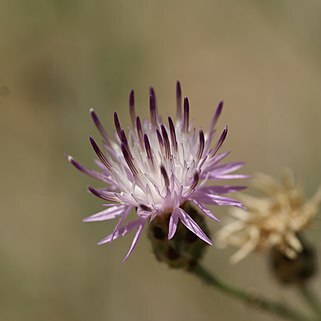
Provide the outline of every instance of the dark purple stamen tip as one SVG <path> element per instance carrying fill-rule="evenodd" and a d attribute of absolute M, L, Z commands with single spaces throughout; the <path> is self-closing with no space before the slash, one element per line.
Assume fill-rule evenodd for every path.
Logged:
<path fill-rule="evenodd" d="M 67 158 L 68 162 L 69 162 L 77 169 L 81 171 L 83 171 L 83 167 L 76 161 L 75 161 L 73 157 L 69 155 L 67 155 Z"/>
<path fill-rule="evenodd" d="M 131 90 L 129 97 L 129 102 L 130 112 L 131 120 L 134 127 L 135 125 L 136 118 L 135 109 L 135 103 L 134 94 L 134 90 Z"/>
<path fill-rule="evenodd" d="M 161 172 L 161 173 L 164 179 L 166 189 L 167 188 L 169 187 L 169 180 L 167 172 L 164 166 L 162 164 L 160 168 Z"/>
<path fill-rule="evenodd" d="M 106 167 L 110 172 L 112 168 L 112 167 L 110 163 L 104 154 L 100 149 L 93 138 L 91 136 L 90 138 L 90 142 L 95 152 L 101 161 Z"/>
<path fill-rule="evenodd" d="M 145 133 L 144 138 L 145 149 L 148 157 L 151 161 L 153 164 L 153 157 L 151 148 L 149 140 L 147 135 Z"/>
<path fill-rule="evenodd" d="M 121 149 L 126 162 L 133 175 L 136 176 L 138 175 L 138 171 L 133 162 L 133 161 L 132 157 L 125 144 L 123 143 L 121 143 Z"/>
<path fill-rule="evenodd" d="M 181 94 L 182 94 L 180 81 L 177 81 L 176 84 L 176 95 L 177 99 L 181 99 Z"/>
<path fill-rule="evenodd" d="M 157 114 L 156 103 L 156 99 L 155 94 L 153 88 L 151 88 L 150 91 L 150 114 L 151 120 L 153 127 L 156 127 L 157 125 Z"/>
<path fill-rule="evenodd" d="M 105 200 L 112 202 L 117 201 L 117 197 L 116 199 L 115 195 L 108 195 L 90 186 L 88 187 L 88 191 L 97 197 L 102 199 Z"/>
<path fill-rule="evenodd" d="M 93 187 L 89 186 L 88 189 L 88 191 L 95 195 L 96 196 L 100 198 L 101 193 L 100 193 L 95 189 Z"/>
<path fill-rule="evenodd" d="M 150 211 L 149 212 L 153 210 L 149 207 L 143 204 L 139 204 L 139 206 L 142 210 L 146 211 Z"/>
<path fill-rule="evenodd" d="M 175 151 L 177 151 L 177 146 L 178 148 L 176 135 L 174 123 L 173 122 L 171 118 L 172 117 L 168 117 L 168 121 L 169 125 L 170 133 L 172 145 L 174 146 Z"/>
<path fill-rule="evenodd" d="M 126 147 L 132 159 L 132 153 L 131 153 L 127 138 L 125 133 L 124 130 L 121 130 L 120 135 L 120 139 L 123 144 L 124 142 L 124 144 Z"/>
<path fill-rule="evenodd" d="M 194 175 L 192 184 L 190 188 L 190 190 L 194 190 L 197 185 L 199 181 L 199 174 L 197 170 Z"/>
<path fill-rule="evenodd" d="M 120 139 L 121 135 L 121 127 L 117 113 L 116 111 L 114 114 L 114 122 L 117 133 Z"/>
<path fill-rule="evenodd" d="M 91 116 L 95 125 L 96 125 L 98 128 L 101 124 L 98 117 L 93 108 L 91 108 L 90 111 Z"/>
<path fill-rule="evenodd" d="M 189 124 L 189 101 L 187 97 L 185 97 L 184 100 L 184 107 L 183 124 L 183 130 L 186 134 L 188 132 Z"/>
<path fill-rule="evenodd" d="M 213 131 L 214 127 L 218 120 L 222 112 L 223 106 L 223 101 L 221 101 L 218 105 L 212 120 L 210 126 L 210 132 Z"/>
<path fill-rule="evenodd" d="M 158 129 L 156 131 L 158 141 L 161 148 L 162 149 L 164 148 L 164 144 L 162 136 L 160 133 Z"/>
<path fill-rule="evenodd" d="M 120 138 L 121 142 L 123 142 L 126 146 L 127 149 L 128 147 L 128 143 L 126 135 L 123 129 L 122 131 L 121 129 L 120 134 Z"/>
<path fill-rule="evenodd" d="M 144 145 L 143 142 L 143 134 L 141 122 L 139 117 L 137 117 L 136 120 L 136 128 L 139 140 L 139 142 L 141 146 L 142 149 Z"/>
<path fill-rule="evenodd" d="M 224 131 L 223 129 L 222 136 L 224 137 L 224 141 L 226 137 L 228 132 L 228 126 L 225 126 Z"/>
<path fill-rule="evenodd" d="M 177 115 L 177 119 L 181 119 L 182 115 L 182 96 L 181 85 L 179 81 L 177 81 L 176 86 L 176 99 Z"/>
<path fill-rule="evenodd" d="M 228 131 L 228 127 L 226 126 L 223 131 L 218 141 L 217 142 L 216 146 L 214 148 L 211 152 L 210 155 L 210 157 L 213 157 L 222 145 L 225 140 L 227 136 Z"/>
<path fill-rule="evenodd" d="M 150 96 L 156 97 L 154 88 L 152 87 L 150 87 Z"/>
<path fill-rule="evenodd" d="M 170 144 L 168 136 L 167 131 L 164 125 L 162 123 L 161 128 L 162 133 L 165 149 L 165 154 L 166 158 L 168 158 L 169 160 L 171 153 Z"/>
<path fill-rule="evenodd" d="M 224 102 L 222 101 L 220 101 L 217 108 L 216 113 L 217 117 L 219 117 L 222 111 Z"/>
<path fill-rule="evenodd" d="M 134 90 L 131 90 L 130 92 L 129 101 L 130 107 L 134 107 Z"/>
<path fill-rule="evenodd" d="M 101 123 L 98 117 L 93 108 L 90 109 L 90 114 L 95 125 L 100 133 L 104 139 L 106 143 L 110 144 L 110 142 L 109 137 Z"/>
<path fill-rule="evenodd" d="M 200 130 L 199 133 L 199 146 L 197 154 L 197 159 L 200 160 L 202 156 L 204 149 L 205 143 L 205 139 L 204 134 L 202 130 Z"/>

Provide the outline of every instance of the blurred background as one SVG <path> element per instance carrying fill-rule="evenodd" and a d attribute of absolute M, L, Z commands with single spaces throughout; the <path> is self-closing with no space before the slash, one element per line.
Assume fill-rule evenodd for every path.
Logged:
<path fill-rule="evenodd" d="M 99 137 L 89 117 L 89 108 L 93 106 L 104 122 L 109 133 L 113 133 L 112 114 L 118 110 L 123 124 L 129 124 L 128 93 L 133 88 L 136 92 L 137 110 L 143 116 L 148 116 L 148 87 L 155 85 L 161 114 L 165 116 L 175 111 L 175 81 L 181 80 L 184 94 L 190 98 L 192 115 L 196 125 L 206 127 L 220 99 L 226 102 L 219 129 L 228 123 L 230 131 L 225 150 L 233 149 L 230 160 L 244 160 L 247 164 L 243 172 L 250 173 L 261 171 L 278 177 L 285 166 L 290 166 L 310 197 L 321 182 L 320 126 L 321 122 L 321 1 L 282 0 L 258 1 L 252 0 L 180 1 L 129 1 L 41 0 L 15 1 L 3 0 L 0 6 L 0 83 L 1 201 L 2 207 L 0 230 L 0 321 L 111 321 L 132 320 L 137 321 L 206 320 L 277 320 L 226 297 L 205 286 L 191 276 L 156 262 L 145 235 L 126 264 L 120 264 L 130 244 L 131 235 L 102 248 L 95 243 L 113 229 L 114 223 L 84 224 L 81 219 L 101 209 L 100 201 L 86 193 L 86 186 L 96 182 L 78 172 L 65 160 L 64 152 L 69 153 L 90 168 L 93 164 L 93 153 L 88 141 L 89 134 Z M 214 247 L 208 251 L 203 264 L 237 285 L 253 289 L 282 302 L 298 303 L 300 296 L 289 288 L 281 288 L 272 278 L 267 266 L 267 257 L 255 254 L 236 265 L 229 265 L 228 259 L 233 250 L 222 251 Z M 316 223 L 308 237 L 320 249 L 320 224 Z M 218 208 L 215 213 L 223 220 L 226 215 L 226 209 Z M 320 293 L 321 277 L 314 279 L 313 285 Z M 209 221 L 214 237 L 219 224 Z"/>

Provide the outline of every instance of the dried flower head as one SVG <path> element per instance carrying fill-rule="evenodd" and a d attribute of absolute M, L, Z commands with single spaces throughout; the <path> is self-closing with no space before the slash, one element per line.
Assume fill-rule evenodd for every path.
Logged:
<path fill-rule="evenodd" d="M 315 247 L 308 243 L 305 239 L 301 234 L 297 234 L 302 247 L 302 250 L 297 254 L 295 258 L 290 258 L 278 250 L 277 248 L 273 247 L 269 253 L 270 269 L 274 277 L 281 283 L 285 285 L 295 284 L 302 285 L 313 277 L 317 272 L 317 257 Z"/>
<path fill-rule="evenodd" d="M 290 259 L 296 258 L 303 248 L 297 234 L 307 227 L 315 216 L 321 199 L 321 187 L 313 198 L 308 201 L 304 200 L 302 189 L 295 184 L 291 170 L 286 170 L 280 183 L 271 177 L 264 174 L 257 174 L 253 181 L 253 187 L 266 195 L 260 198 L 239 193 L 239 197 L 248 210 L 236 209 L 231 210 L 232 221 L 221 228 L 217 235 L 218 244 L 222 246 L 230 245 L 241 248 L 230 259 L 234 263 L 239 261 L 253 251 L 259 251 L 274 248 L 278 250 Z"/>
<path fill-rule="evenodd" d="M 215 133 L 214 127 L 222 111 L 223 103 L 219 104 L 208 129 L 205 133 L 192 127 L 190 120 L 189 100 L 185 97 L 182 103 L 181 87 L 178 81 L 176 90 L 177 102 L 177 116 L 174 122 L 170 116 L 166 122 L 162 121 L 157 110 L 157 103 L 154 89 L 150 88 L 150 120 L 141 121 L 140 117 L 136 115 L 134 105 L 134 91 L 130 93 L 129 100 L 130 114 L 133 127 L 126 132 L 121 125 L 117 113 L 114 113 L 115 135 L 115 141 L 111 140 L 94 111 L 90 110 L 93 121 L 103 138 L 103 150 L 98 146 L 94 139 L 90 138 L 91 144 L 98 158 L 96 162 L 100 170 L 99 172 L 83 167 L 69 155 L 68 160 L 80 171 L 105 183 L 108 187 L 101 189 L 89 188 L 89 192 L 109 203 L 103 205 L 107 208 L 83 220 L 89 222 L 102 221 L 117 218 L 119 219 L 113 232 L 97 244 L 106 244 L 132 231 L 137 230 L 125 261 L 136 245 L 145 224 L 162 215 L 170 214 L 167 238 L 171 239 L 175 234 L 179 222 L 205 242 L 212 245 L 211 240 L 200 227 L 182 207 L 184 202 L 190 201 L 203 213 L 214 220 L 219 221 L 203 204 L 243 207 L 241 202 L 221 195 L 243 189 L 243 186 L 220 185 L 204 186 L 207 181 L 245 178 L 247 175 L 230 174 L 243 166 L 243 162 L 233 162 L 224 164 L 220 163 L 231 152 L 218 153 L 227 135 L 227 126 L 223 131 L 213 148 L 211 144 Z M 132 209 L 136 210 L 136 219 L 128 223 L 124 223 Z"/>

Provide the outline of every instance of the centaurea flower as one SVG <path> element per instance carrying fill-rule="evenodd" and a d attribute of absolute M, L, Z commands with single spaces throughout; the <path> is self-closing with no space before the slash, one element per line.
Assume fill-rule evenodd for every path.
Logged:
<path fill-rule="evenodd" d="M 214 180 L 239 179 L 246 178 L 246 175 L 236 174 L 230 174 L 243 166 L 244 162 L 233 162 L 221 164 L 222 160 L 228 156 L 230 152 L 218 153 L 227 135 L 228 130 L 226 126 L 214 146 L 210 147 L 215 134 L 215 125 L 222 111 L 223 103 L 219 103 L 209 128 L 206 132 L 193 128 L 190 122 L 190 111 L 188 97 L 182 100 L 181 87 L 178 81 L 176 90 L 177 110 L 176 122 L 169 116 L 167 122 L 163 122 L 158 114 L 156 96 L 153 88 L 150 89 L 150 120 L 146 119 L 142 121 L 135 113 L 134 92 L 130 92 L 129 101 L 130 113 L 133 129 L 129 129 L 126 133 L 120 123 L 117 113 L 114 113 L 115 135 L 116 141 L 111 140 L 93 109 L 90 111 L 93 121 L 103 138 L 103 150 L 98 146 L 94 139 L 90 138 L 91 145 L 98 157 L 97 163 L 100 172 L 85 168 L 69 155 L 68 160 L 79 170 L 86 174 L 103 182 L 108 186 L 102 189 L 88 188 L 89 192 L 109 203 L 103 205 L 107 208 L 83 220 L 87 222 L 103 221 L 117 218 L 118 222 L 113 232 L 101 240 L 98 245 L 108 243 L 136 229 L 132 244 L 124 260 L 131 254 L 141 235 L 144 225 L 157 217 L 170 214 L 167 239 L 173 238 L 180 222 L 189 230 L 202 240 L 211 245 L 212 241 L 200 227 L 183 208 L 184 202 L 191 202 L 200 211 L 215 221 L 220 221 L 203 204 L 243 207 L 241 202 L 221 195 L 241 190 L 244 186 L 220 185 L 213 185 L 205 186 L 206 182 Z M 125 224 L 127 218 L 132 209 L 135 209 L 137 218 Z"/>

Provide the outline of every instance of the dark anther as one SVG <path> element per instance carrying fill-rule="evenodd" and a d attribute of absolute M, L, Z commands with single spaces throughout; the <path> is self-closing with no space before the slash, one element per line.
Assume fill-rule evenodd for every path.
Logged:
<path fill-rule="evenodd" d="M 179 81 L 177 81 L 176 88 L 176 97 L 177 113 L 177 119 L 181 119 L 182 115 L 182 97 L 181 86 Z"/>
<path fill-rule="evenodd" d="M 130 110 L 131 120 L 134 127 L 135 125 L 136 118 L 135 109 L 135 104 L 134 93 L 133 89 L 130 93 L 129 98 L 129 102 Z"/>
<path fill-rule="evenodd" d="M 226 126 L 223 131 L 218 141 L 213 149 L 210 154 L 211 157 L 215 156 L 216 153 L 219 149 L 225 140 L 228 132 L 228 130 L 227 126 Z"/>
<path fill-rule="evenodd" d="M 184 106 L 183 123 L 183 130 L 186 134 L 188 132 L 189 124 L 189 102 L 187 97 L 185 97 L 184 102 Z"/>
<path fill-rule="evenodd" d="M 117 114 L 115 111 L 114 116 L 114 122 L 117 133 L 120 138 L 121 135 L 121 127 L 119 119 Z"/>

